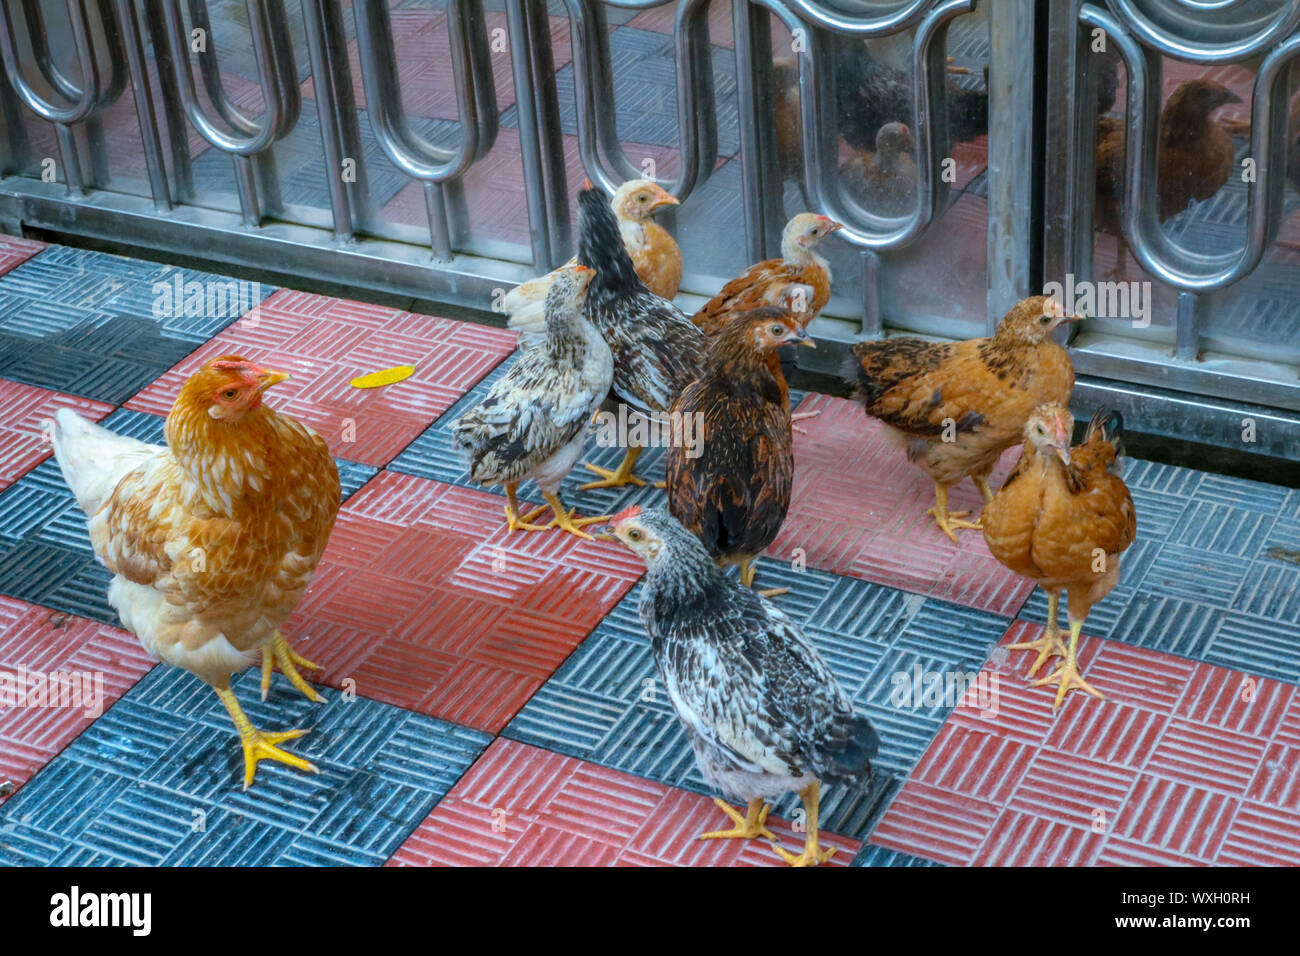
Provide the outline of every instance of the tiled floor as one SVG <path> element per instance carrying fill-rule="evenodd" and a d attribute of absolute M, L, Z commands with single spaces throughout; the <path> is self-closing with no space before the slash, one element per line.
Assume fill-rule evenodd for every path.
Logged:
<path fill-rule="evenodd" d="M 0 288 L 15 339 L 0 380 L 0 674 L 102 674 L 100 706 L 0 706 L 0 780 L 17 788 L 0 806 L 0 863 L 445 865 L 449 864 L 774 865 L 770 847 L 694 839 L 722 824 L 666 698 L 656 692 L 649 642 L 635 614 L 641 565 L 621 547 L 559 535 L 506 533 L 500 489 L 472 488 L 448 441 L 448 425 L 510 362 L 512 336 L 484 327 L 282 289 L 262 291 L 247 315 L 158 314 L 156 284 L 176 281 L 169 267 L 54 246 L 6 242 Z M 921 520 L 933 491 L 848 401 L 795 394 L 802 408 L 822 411 L 796 440 L 795 504 L 758 581 L 792 589 L 781 599 L 882 735 L 879 774 L 865 793 L 827 787 L 822 820 L 839 865 L 1300 863 L 1300 563 L 1300 491 L 1135 460 L 1127 475 L 1139 512 L 1139 541 L 1124 558 L 1122 583 L 1088 620 L 1081 663 L 1105 702 L 1074 694 L 1054 717 L 1049 690 L 1025 687 L 1026 656 L 1003 649 L 1040 626 L 1046 601 L 994 563 L 976 534 L 954 546 Z M 338 458 L 346 499 L 325 558 L 285 631 L 304 655 L 319 662 L 325 705 L 309 704 L 279 676 L 262 704 L 254 671 L 238 678 L 235 689 L 257 724 L 308 729 L 294 748 L 321 767 L 319 776 L 264 763 L 252 791 L 239 788 L 239 744 L 216 697 L 190 674 L 151 662 L 105 601 L 108 573 L 93 560 L 82 516 L 50 455 L 43 422 L 68 405 L 120 432 L 156 443 L 178 385 L 204 358 L 235 351 L 294 372 L 271 401 L 320 430 Z M 582 492 L 578 473 L 565 482 L 564 496 L 584 514 L 663 500 L 657 489 Z M 418 373 L 397 385 L 360 393 L 347 384 L 355 375 L 409 361 Z M 798 844 L 798 802 L 779 800 L 772 825 L 788 849 Z M 975 693 L 923 694 L 931 676 L 973 682 Z M 662 455 L 651 449 L 640 462 L 648 478 L 662 474 Z M 953 504 L 979 506 L 974 488 L 962 487 Z M 589 459 L 612 463 L 620 451 L 592 447 Z"/>

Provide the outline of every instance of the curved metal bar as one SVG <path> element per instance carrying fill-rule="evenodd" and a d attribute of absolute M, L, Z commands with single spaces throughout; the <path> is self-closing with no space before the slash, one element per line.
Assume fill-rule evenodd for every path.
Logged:
<path fill-rule="evenodd" d="M 589 177 L 608 193 L 614 192 L 622 182 L 642 176 L 642 170 L 629 159 L 619 140 L 615 113 L 613 76 L 608 53 L 608 32 L 596 0 L 564 0 L 570 20 L 573 53 L 579 153 Z M 707 29 L 707 0 L 682 0 L 677 8 L 674 33 L 678 130 L 679 173 L 673 181 L 660 184 L 679 200 L 683 200 L 711 173 L 717 154 L 714 92 Z M 661 5 L 662 0 L 652 4 L 616 3 L 612 5 L 639 9 Z"/>
<path fill-rule="evenodd" d="M 1243 59 L 1264 51 L 1291 33 L 1300 23 L 1300 0 L 1290 0 L 1274 20 L 1244 38 L 1217 43 L 1199 44 L 1174 35 L 1155 23 L 1137 8 L 1136 0 L 1106 0 L 1116 17 L 1143 43 L 1177 59 L 1214 63 Z M 1214 5 L 1203 3 L 1189 4 L 1202 10 L 1225 9 L 1234 3 L 1221 2 Z"/>
<path fill-rule="evenodd" d="M 52 66 L 43 31 L 24 17 L 28 44 L 49 85 L 71 101 L 61 106 L 41 98 L 22 76 L 12 15 L 4 3 L 0 3 L 0 53 L 8 80 L 25 104 L 39 116 L 53 123 L 66 126 L 86 119 L 98 105 L 105 90 L 89 29 L 86 7 L 80 0 L 66 0 L 75 53 L 84 81 L 79 89 Z"/>
<path fill-rule="evenodd" d="M 118 22 L 124 51 L 129 67 L 142 144 L 153 198 L 157 209 L 165 212 L 171 208 L 172 203 L 158 128 L 154 116 L 153 100 L 139 27 L 132 0 L 116 0 Z"/>
<path fill-rule="evenodd" d="M 835 102 L 828 76 L 822 76 L 830 54 L 828 39 L 823 33 L 813 32 L 811 45 L 799 54 L 802 128 L 805 163 L 805 191 L 809 204 L 845 224 L 838 235 L 863 250 L 899 249 L 918 239 L 933 221 L 937 201 L 946 191 L 938 164 L 934 162 L 934 146 L 946 138 L 946 115 L 945 64 L 942 57 L 933 56 L 933 48 L 953 18 L 974 9 L 975 0 L 944 0 L 929 11 L 916 29 L 913 44 L 916 161 L 918 180 L 918 207 L 905 221 L 879 216 L 843 202 L 838 190 L 830 189 L 830 183 L 838 181 L 835 145 L 835 126 L 825 114 L 827 104 Z M 797 16 L 779 0 L 754 0 L 780 17 L 791 30 L 805 28 Z"/>
<path fill-rule="evenodd" d="M 292 49 L 285 37 L 272 28 L 266 9 L 266 0 L 246 0 L 254 54 L 258 71 L 258 83 L 265 106 L 261 123 L 248 122 L 252 128 L 241 128 L 243 124 L 231 123 L 237 132 L 229 133 L 221 129 L 207 116 L 198 100 L 181 13 L 178 0 L 164 0 L 168 44 L 176 80 L 186 114 L 199 133 L 211 144 L 222 151 L 241 157 L 250 157 L 267 149 L 285 132 L 292 113 L 291 104 L 286 104 L 281 95 L 286 81 L 280 74 L 282 66 L 293 63 Z M 224 99 L 224 92 L 213 101 Z"/>
<path fill-rule="evenodd" d="M 1300 35 L 1293 36 L 1274 48 L 1258 67 L 1252 97 L 1252 124 L 1250 154 L 1256 161 L 1256 181 L 1247 194 L 1246 243 L 1240 250 L 1214 255 L 1191 252 L 1174 242 L 1161 228 L 1155 203 L 1160 102 L 1158 85 L 1149 82 L 1146 56 L 1140 44 L 1108 12 L 1086 4 L 1078 15 L 1083 25 L 1103 28 L 1118 47 L 1127 72 L 1127 117 L 1123 231 L 1133 255 L 1152 276 L 1182 291 L 1200 293 L 1228 287 L 1246 276 L 1257 266 L 1282 220 L 1282 181 L 1285 165 L 1286 91 L 1283 87 L 1287 65 L 1300 54 Z"/>
<path fill-rule="evenodd" d="M 490 61 L 481 5 L 471 0 L 447 0 L 447 23 L 453 79 L 461 130 L 461 142 L 454 151 L 438 147 L 413 128 L 402 107 L 391 22 L 386 0 L 356 0 L 354 7 L 358 49 L 369 115 L 374 133 L 387 157 L 405 174 L 424 183 L 433 251 L 437 259 L 451 258 L 452 238 L 442 184 L 455 183 L 491 146 L 497 128 L 494 121 L 487 131 L 480 128 L 480 121 L 487 113 L 496 114 L 495 91 L 490 72 L 483 74 Z"/>
<path fill-rule="evenodd" d="M 813 0 L 789 0 L 789 5 L 801 19 L 815 26 L 845 35 L 861 37 L 878 36 L 897 32 L 912 26 L 921 21 L 926 14 L 926 8 L 931 0 L 916 0 L 889 13 L 873 17 L 849 17 L 823 8 Z"/>

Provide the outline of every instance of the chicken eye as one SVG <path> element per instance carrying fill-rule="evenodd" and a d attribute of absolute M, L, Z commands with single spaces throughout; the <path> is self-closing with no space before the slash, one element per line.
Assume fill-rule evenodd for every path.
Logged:
<path fill-rule="evenodd" d="M 638 530 L 633 529 L 628 532 L 628 536 L 630 540 L 637 541 L 642 539 L 642 533 Z"/>
<path fill-rule="evenodd" d="M 238 390 L 233 388 L 225 390 L 221 396 L 227 400 L 234 400 L 238 395 Z"/>
<path fill-rule="evenodd" d="M 643 204 L 648 202 L 649 198 L 646 194 L 642 194 L 638 196 L 638 202 Z"/>
<path fill-rule="evenodd" d="M 784 334 L 785 330 L 783 326 L 779 325 L 773 325 L 770 331 L 773 336 L 780 336 Z"/>

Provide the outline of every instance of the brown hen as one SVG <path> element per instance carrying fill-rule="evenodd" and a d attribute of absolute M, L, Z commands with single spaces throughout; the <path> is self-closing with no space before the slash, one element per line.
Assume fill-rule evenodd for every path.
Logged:
<path fill-rule="evenodd" d="M 990 551 L 1001 564 L 1041 585 L 1049 595 L 1048 623 L 1040 640 L 1009 647 L 1039 651 L 1027 676 L 1031 678 L 1049 656 L 1065 658 L 1052 674 L 1035 682 L 1034 686 L 1058 684 L 1054 709 L 1059 708 L 1068 691 L 1075 686 L 1099 698 L 1104 697 L 1080 678 L 1077 667 L 1077 642 L 1090 609 L 1114 588 L 1119 578 L 1119 556 L 1133 543 L 1136 533 L 1136 515 L 1131 496 L 1120 475 L 1123 451 L 1119 436 L 1123 424 L 1118 413 L 1101 410 L 1092 418 L 1080 447 L 1069 448 L 1074 421 L 1064 405 L 1052 403 L 1038 407 L 1025 426 L 1023 452 L 1015 469 L 983 513 L 984 535 Z M 1068 591 L 1069 646 L 1062 645 L 1057 615 L 1060 590 Z"/>
<path fill-rule="evenodd" d="M 742 584 L 752 585 L 755 558 L 776 538 L 789 507 L 793 476 L 792 429 L 788 390 L 777 351 L 785 343 L 814 346 L 794 315 L 787 310 L 765 306 L 733 320 L 710 348 L 703 376 L 684 390 L 672 408 L 674 420 L 692 423 L 692 443 L 672 442 L 666 454 L 666 483 L 670 513 L 701 540 L 709 554 L 721 565 L 739 564 Z"/>
<path fill-rule="evenodd" d="M 1200 78 L 1183 83 L 1173 91 L 1162 110 L 1159 122 L 1157 195 L 1159 221 L 1164 222 L 1186 209 L 1191 202 L 1208 200 L 1225 184 L 1234 166 L 1235 154 L 1231 137 L 1223 126 L 1209 117 L 1212 111 L 1228 103 L 1241 103 L 1240 97 L 1213 80 Z M 1122 227 L 1126 130 L 1123 120 L 1103 115 L 1098 117 L 1095 156 L 1095 183 L 1094 228 L 1116 235 L 1117 249 L 1114 276 L 1122 274 L 1128 248 Z"/>
<path fill-rule="evenodd" d="M 849 195 L 873 213 L 888 216 L 900 216 L 910 212 L 917 202 L 917 169 L 909 153 L 915 146 L 910 130 L 903 123 L 893 122 L 885 125 L 877 132 L 875 152 L 857 151 L 840 166 L 839 174 Z"/>
<path fill-rule="evenodd" d="M 1050 339 L 1050 332 L 1069 319 L 1057 301 L 1038 295 L 1021 301 L 1005 315 L 994 337 L 941 344 L 903 336 L 855 344 L 846 373 L 868 415 L 883 422 L 890 437 L 935 481 L 936 505 L 930 511 L 938 527 L 956 543 L 955 528 L 980 528 L 979 523 L 959 520 L 968 513 L 947 511 L 948 486 L 971 476 L 987 503 L 993 499 L 986 479 L 1003 451 L 1020 441 L 1025 422 L 1034 408 L 1048 401 L 1067 402 L 1074 382 L 1072 364 L 1065 350 Z"/>
<path fill-rule="evenodd" d="M 790 219 L 782 233 L 782 258 L 763 261 L 752 266 L 741 276 L 728 282 L 721 291 L 692 317 L 692 322 L 711 338 L 718 336 L 734 319 L 762 306 L 780 304 L 793 285 L 809 286 L 813 291 L 812 302 L 798 314 L 805 328 L 829 300 L 831 277 L 828 263 L 815 250 L 824 237 L 841 228 L 842 224 L 822 215 L 802 213 Z"/>

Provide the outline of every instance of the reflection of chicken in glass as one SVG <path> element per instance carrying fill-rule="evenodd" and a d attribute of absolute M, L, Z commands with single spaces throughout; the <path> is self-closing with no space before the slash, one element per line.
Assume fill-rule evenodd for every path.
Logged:
<path fill-rule="evenodd" d="M 858 150 L 840 166 L 839 173 L 846 193 L 870 212 L 880 215 L 895 217 L 908 214 L 915 205 L 917 193 L 917 170 L 911 154 L 915 146 L 911 132 L 902 122 L 891 122 L 882 127 L 876 135 L 876 152 Z"/>
<path fill-rule="evenodd" d="M 1183 83 L 1173 91 L 1161 112 L 1158 137 L 1157 170 L 1158 217 L 1162 223 L 1188 208 L 1189 204 L 1209 199 L 1226 183 L 1235 161 L 1232 139 L 1225 127 L 1209 117 L 1212 112 L 1225 104 L 1242 102 L 1238 96 L 1218 82 L 1200 78 Z M 1096 228 L 1116 236 L 1116 263 L 1111 275 L 1118 278 L 1125 270 L 1127 244 L 1121 225 L 1124 187 L 1125 131 L 1124 120 L 1104 115 L 1098 117 L 1095 160 L 1096 195 L 1093 220 Z"/>

